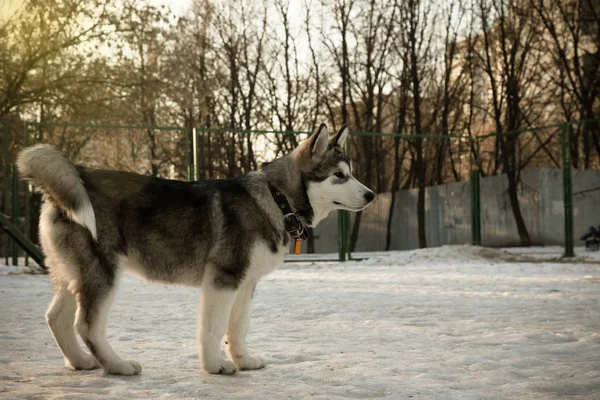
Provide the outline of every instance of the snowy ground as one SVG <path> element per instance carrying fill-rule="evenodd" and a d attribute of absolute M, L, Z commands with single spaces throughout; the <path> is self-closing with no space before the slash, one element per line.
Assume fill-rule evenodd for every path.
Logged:
<path fill-rule="evenodd" d="M 349 263 L 287 264 L 260 283 L 255 297 L 250 345 L 255 353 L 265 356 L 269 364 L 265 370 L 239 373 L 232 377 L 206 375 L 200 370 L 196 352 L 195 331 L 198 294 L 194 289 L 144 284 L 129 276 L 124 281 L 109 323 L 109 336 L 114 347 L 126 358 L 138 360 L 144 368 L 141 375 L 134 377 L 103 376 L 102 371 L 72 372 L 62 367 L 62 358 L 42 318 L 52 295 L 46 275 L 0 275 L 0 398 L 55 399 L 187 398 L 236 399 L 364 399 L 368 398 L 415 399 L 600 399 L 600 265 L 584 260 L 579 263 L 549 262 L 532 257 L 526 262 L 500 251 L 467 247 L 446 247 L 438 249 L 394 253 L 390 256 Z"/>

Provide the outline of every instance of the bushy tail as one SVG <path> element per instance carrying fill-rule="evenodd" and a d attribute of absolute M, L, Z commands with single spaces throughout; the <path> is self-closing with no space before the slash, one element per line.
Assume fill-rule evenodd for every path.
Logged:
<path fill-rule="evenodd" d="M 18 155 L 17 162 L 22 178 L 29 180 L 36 189 L 47 195 L 54 204 L 62 209 L 71 219 L 89 230 L 93 238 L 97 238 L 95 214 L 89 198 L 77 169 L 64 155 L 53 147 L 48 145 L 37 145 L 25 149 Z"/>

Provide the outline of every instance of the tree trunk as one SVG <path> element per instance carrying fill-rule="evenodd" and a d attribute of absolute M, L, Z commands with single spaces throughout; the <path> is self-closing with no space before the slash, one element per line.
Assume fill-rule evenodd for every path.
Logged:
<path fill-rule="evenodd" d="M 523 217 L 518 199 L 518 183 L 514 171 L 509 171 L 511 172 L 507 172 L 507 176 L 509 184 L 509 188 L 508 189 L 511 206 L 521 241 L 521 245 L 527 247 L 531 246 L 531 240 Z"/>
<path fill-rule="evenodd" d="M 504 171 L 507 176 L 509 185 L 508 190 L 511 206 L 521 241 L 521 245 L 527 247 L 531 246 L 531 240 L 521 211 L 518 196 L 518 183 L 515 157 L 516 159 L 516 137 L 512 135 L 503 138 L 502 158 L 504 166 Z M 511 164 L 511 157 L 513 161 Z"/>
<path fill-rule="evenodd" d="M 400 165 L 399 154 L 399 146 L 400 138 L 396 137 L 394 139 L 394 173 L 391 191 L 391 200 L 388 215 L 386 231 L 386 239 L 385 250 L 388 251 L 391 249 L 391 229 L 395 204 L 398 190 L 399 190 Z"/>
<path fill-rule="evenodd" d="M 359 230 L 362 217 L 362 211 L 358 211 L 360 212 L 357 212 L 354 221 L 354 223 L 351 235 L 350 246 L 350 252 L 354 252 L 355 250 L 358 237 Z"/>

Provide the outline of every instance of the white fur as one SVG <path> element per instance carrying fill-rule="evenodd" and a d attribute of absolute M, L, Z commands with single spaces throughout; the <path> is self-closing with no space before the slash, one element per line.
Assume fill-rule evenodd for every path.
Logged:
<path fill-rule="evenodd" d="M 23 150 L 17 158 L 17 165 L 23 177 L 30 180 L 35 187 L 42 192 L 55 197 L 60 200 L 66 196 L 76 198 L 77 209 L 68 208 L 64 210 L 72 220 L 89 230 L 93 238 L 97 241 L 97 233 L 95 215 L 88 195 L 81 179 L 74 165 L 63 154 L 53 147 L 48 145 L 36 145 Z"/>
<path fill-rule="evenodd" d="M 347 126 L 345 126 L 339 136 L 336 143 L 338 146 L 343 148 L 344 145 L 349 134 L 349 130 Z"/>
<path fill-rule="evenodd" d="M 105 372 L 109 374 L 132 375 L 138 374 L 141 370 L 141 365 L 134 361 L 126 361 L 120 358 L 109 343 L 106 337 L 106 328 L 108 315 L 117 291 L 121 273 L 118 273 L 112 286 L 109 293 L 101 300 L 100 309 L 96 311 L 93 326 L 88 325 L 81 307 L 78 307 L 75 319 L 78 332 L 86 343 L 92 343 L 100 359 L 103 360 L 103 368 Z"/>
<path fill-rule="evenodd" d="M 274 254 L 267 245 L 267 244 L 262 241 L 257 241 L 251 250 L 250 259 L 250 264 L 245 276 L 244 283 L 247 281 L 254 282 L 259 280 L 263 277 L 272 272 L 283 262 L 285 256 L 289 251 L 288 246 L 279 246 L 278 251 Z"/>
<path fill-rule="evenodd" d="M 78 343 L 74 326 L 76 308 L 77 306 L 75 296 L 63 285 L 56 293 L 50 305 L 46 314 L 46 320 L 57 344 L 62 353 L 67 367 L 76 370 L 80 369 L 87 370 L 96 368 L 100 366 L 96 359 L 91 355 L 84 352 Z"/>
<path fill-rule="evenodd" d="M 89 230 L 94 240 L 97 240 L 97 234 L 95 214 L 92 206 L 90 202 L 89 198 L 86 193 L 85 196 L 80 199 L 83 205 L 77 210 L 71 213 L 71 218 L 76 222 Z"/>
<path fill-rule="evenodd" d="M 237 290 L 220 288 L 216 288 L 214 284 L 214 273 L 211 265 L 207 265 L 202 287 L 199 321 L 198 339 L 200 356 L 203 367 L 208 373 L 217 373 L 232 374 L 237 369 L 244 370 L 264 368 L 265 364 L 262 358 L 249 355 L 246 343 L 246 338 L 250 325 L 250 309 L 253 290 L 258 280 L 274 270 L 283 262 L 284 257 L 288 250 L 286 246 L 280 246 L 277 253 L 273 253 L 264 242 L 258 241 L 251 250 L 250 263 L 243 281 Z M 221 350 L 221 340 L 226 332 L 227 342 L 227 353 L 233 364 L 223 358 Z"/>
<path fill-rule="evenodd" d="M 280 246 L 277 253 L 273 253 L 263 241 L 257 241 L 251 250 L 250 265 L 246 273 L 244 280 L 238 289 L 235 301 L 229 319 L 226 336 L 227 346 L 227 355 L 238 369 L 243 370 L 253 370 L 265 367 L 265 361 L 260 357 L 250 355 L 246 343 L 246 337 L 250 327 L 252 297 L 256 283 L 263 277 L 273 271 L 283 262 L 285 255 L 289 251 L 287 246 Z"/>
<path fill-rule="evenodd" d="M 238 370 L 253 370 L 263 368 L 265 364 L 264 360 L 260 357 L 250 355 L 247 347 L 246 338 L 248 332 L 250 328 L 251 310 L 251 306 L 252 298 L 256 282 L 246 280 L 239 288 L 233 308 L 230 317 L 226 335 L 227 349 L 227 354 Z"/>
<path fill-rule="evenodd" d="M 40 231 L 39 235 L 41 244 L 46 258 L 46 264 L 52 266 L 52 271 L 55 281 L 74 284 L 79 278 L 79 272 L 76 267 L 64 262 L 59 250 L 56 248 L 55 244 L 59 239 L 55 238 L 54 216 L 56 211 L 54 206 L 48 202 L 43 202 L 40 217 Z M 67 290 L 74 292 L 73 288 L 67 285 Z"/>
<path fill-rule="evenodd" d="M 214 274 L 213 266 L 207 265 L 204 279 L 203 280 L 199 314 L 199 322 L 198 337 L 199 351 L 201 363 L 205 371 L 215 374 L 219 373 L 229 375 L 235 373 L 236 369 L 235 365 L 223 357 L 221 349 L 221 341 L 225 333 L 230 315 L 236 295 L 236 290 L 216 287 L 214 283 Z"/>
<path fill-rule="evenodd" d="M 349 179 L 343 183 L 334 183 L 337 178 L 333 175 L 320 182 L 310 182 L 307 188 L 307 193 L 314 212 L 312 226 L 314 226 L 328 215 L 333 210 L 340 209 L 352 211 L 359 211 L 365 208 L 370 202 L 366 200 L 365 195 L 372 191 L 352 176 L 350 166 L 345 162 L 340 162 L 338 167 L 345 175 L 349 175 Z"/>
<path fill-rule="evenodd" d="M 255 286 L 260 279 L 274 270 L 282 263 L 289 246 L 280 246 L 274 254 L 265 242 L 257 240 L 250 251 L 250 261 L 243 280 L 237 289 L 223 287 L 215 281 L 218 271 L 213 264 L 204 265 L 204 276 L 180 277 L 180 283 L 202 287 L 199 311 L 198 340 L 200 357 L 203 368 L 210 373 L 232 374 L 237 370 L 264 368 L 265 362 L 260 358 L 249 354 L 246 337 L 250 328 L 251 302 Z M 106 339 L 106 327 L 108 314 L 116 293 L 121 271 L 127 269 L 143 277 L 146 269 L 139 261 L 143 258 L 134 253 L 118 256 L 119 271 L 109 292 L 101 298 L 96 310 L 91 310 L 93 318 L 86 318 L 83 309 L 79 308 L 75 311 L 80 272 L 68 264 L 68 260 L 63 260 L 54 245 L 57 240 L 54 230 L 54 207 L 47 202 L 42 209 L 40 235 L 47 258 L 53 267 L 53 278 L 61 284 L 47 314 L 47 320 L 57 343 L 62 351 L 67 365 L 76 369 L 90 369 L 98 366 L 97 360 L 82 350 L 77 343 L 73 322 L 81 336 L 101 362 L 106 373 L 133 375 L 141 372 L 141 367 L 136 361 L 125 361 L 118 356 Z M 370 203 L 364 196 L 372 192 L 353 177 L 351 165 L 341 161 L 338 168 L 348 179 L 344 182 L 334 175 L 320 182 L 310 182 L 307 189 L 309 198 L 314 212 L 313 227 L 333 209 L 361 210 Z M 76 182 L 72 179 L 69 193 L 78 195 L 80 207 L 76 210 L 67 210 L 74 221 L 88 229 L 96 240 L 97 232 L 94 210 L 80 179 Z M 325 156 L 329 142 L 327 126 L 322 125 L 316 134 L 311 151 L 311 156 L 315 162 Z M 222 226 L 221 199 L 218 194 L 214 197 L 212 217 L 216 226 Z M 266 194 L 255 199 L 266 211 L 272 206 L 272 199 Z M 348 136 L 348 129 L 344 128 L 338 135 L 336 145 L 343 146 Z M 271 212 L 270 218 L 283 229 L 283 223 L 279 210 Z M 73 178 L 72 167 L 60 161 L 57 166 L 67 173 L 67 178 Z M 231 361 L 225 358 L 221 349 L 221 343 L 225 334 L 227 344 L 227 355 Z M 228 233 L 216 231 L 214 240 Z M 43 155 L 52 155 L 49 149 L 41 149 Z"/>
<path fill-rule="evenodd" d="M 338 162 L 338 168 L 346 175 L 350 175 L 351 173 L 351 169 L 349 164 L 344 162 L 340 162 L 339 164 Z"/>

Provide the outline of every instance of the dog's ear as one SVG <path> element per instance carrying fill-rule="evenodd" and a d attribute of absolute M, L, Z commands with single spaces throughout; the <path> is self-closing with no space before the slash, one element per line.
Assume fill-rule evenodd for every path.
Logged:
<path fill-rule="evenodd" d="M 328 138 L 329 134 L 328 129 L 326 124 L 322 123 L 312 135 L 309 140 L 309 144 L 310 154 L 313 160 L 318 162 L 325 154 L 327 150 L 328 146 Z"/>
<path fill-rule="evenodd" d="M 344 124 L 333 138 L 330 143 L 334 146 L 338 146 L 342 149 L 344 145 L 349 134 L 349 130 L 346 124 Z"/>
<path fill-rule="evenodd" d="M 328 149 L 329 143 L 329 132 L 326 124 L 321 124 L 308 139 L 302 141 L 298 147 L 292 153 L 292 157 L 300 171 L 307 172 L 311 170 L 316 165 L 322 161 Z"/>

